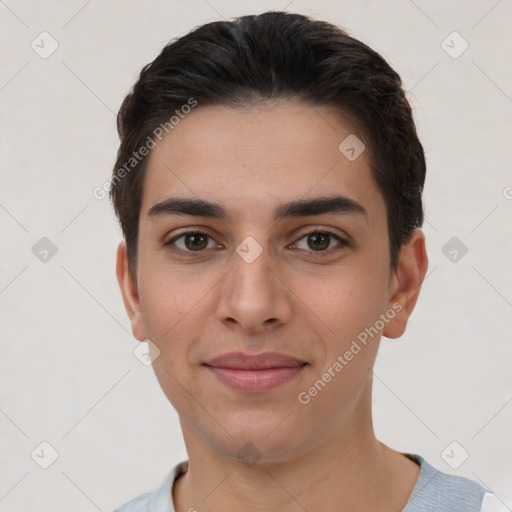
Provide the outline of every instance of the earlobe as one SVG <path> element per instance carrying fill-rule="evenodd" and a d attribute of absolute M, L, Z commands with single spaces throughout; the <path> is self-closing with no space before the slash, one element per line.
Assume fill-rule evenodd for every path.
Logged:
<path fill-rule="evenodd" d="M 426 252 L 424 235 L 421 230 L 415 229 L 409 242 L 402 247 L 399 258 L 399 261 L 391 280 L 390 286 L 391 298 L 387 307 L 395 311 L 395 315 L 386 325 L 383 331 L 383 335 L 389 338 L 399 338 L 405 331 L 407 322 L 415 307 L 423 281 L 425 277 L 428 265 L 428 260 Z"/>
<path fill-rule="evenodd" d="M 147 338 L 142 319 L 141 308 L 137 285 L 129 269 L 126 245 L 126 241 L 122 241 L 119 245 L 117 250 L 116 273 L 121 292 L 123 299 L 124 305 L 130 320 L 134 337 L 139 341 L 143 341 Z"/>

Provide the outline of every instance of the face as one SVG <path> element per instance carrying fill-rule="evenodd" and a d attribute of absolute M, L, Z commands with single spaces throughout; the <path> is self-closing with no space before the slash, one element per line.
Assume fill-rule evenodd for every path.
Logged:
<path fill-rule="evenodd" d="M 338 147 L 354 130 L 332 111 L 299 103 L 281 102 L 270 105 L 241 108 L 197 106 L 151 152 L 146 173 L 140 215 L 136 283 L 131 280 L 127 269 L 125 245 L 121 244 L 118 254 L 118 276 L 135 337 L 154 343 L 154 369 L 162 389 L 179 414 L 187 445 L 194 443 L 233 457 L 249 448 L 268 461 L 283 460 L 315 448 L 318 443 L 350 429 L 370 413 L 371 372 L 382 332 L 391 338 L 401 335 L 415 302 L 426 261 L 421 231 L 416 233 L 403 253 L 398 269 L 391 270 L 385 202 L 372 177 L 367 150 L 355 159 L 346 157 Z"/>

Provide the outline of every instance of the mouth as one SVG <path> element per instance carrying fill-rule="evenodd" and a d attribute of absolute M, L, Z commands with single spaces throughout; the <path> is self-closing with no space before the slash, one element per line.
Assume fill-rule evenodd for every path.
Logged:
<path fill-rule="evenodd" d="M 295 378 L 309 364 L 287 355 L 271 352 L 255 355 L 249 355 L 237 352 L 219 356 L 205 363 L 204 366 L 216 377 L 222 382 L 232 388 L 245 393 L 256 393 L 266 391 L 279 386 Z"/>

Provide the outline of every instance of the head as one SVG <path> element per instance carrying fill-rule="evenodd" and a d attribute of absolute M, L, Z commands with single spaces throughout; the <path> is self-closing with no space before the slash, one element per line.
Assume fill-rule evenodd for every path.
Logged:
<path fill-rule="evenodd" d="M 304 452 L 333 429 L 362 417 L 369 407 L 371 372 L 380 336 L 400 337 L 415 304 L 427 265 L 421 225 L 423 220 L 422 191 L 425 175 L 424 155 L 398 74 L 372 49 L 330 24 L 294 14 L 275 12 L 206 24 L 166 46 L 154 61 L 146 66 L 118 112 L 118 129 L 121 140 L 110 193 L 126 240 L 119 247 L 117 273 L 136 339 L 150 339 L 161 354 L 152 363 L 162 388 L 179 413 L 183 427 L 230 456 L 251 440 L 269 460 L 283 458 L 290 432 L 302 431 L 295 443 Z M 276 388 L 258 393 L 240 393 L 218 380 L 206 363 L 221 354 L 234 351 L 255 354 L 272 351 L 292 356 L 302 363 L 298 376 Z M 284 415 L 283 406 L 297 410 L 275 435 L 267 436 Z M 305 393 L 327 371 L 325 389 Z M 322 423 L 321 416 L 333 413 L 328 404 L 337 404 L 333 423 Z M 313 411 L 319 419 L 303 424 Z M 336 358 L 350 351 L 345 362 Z"/>

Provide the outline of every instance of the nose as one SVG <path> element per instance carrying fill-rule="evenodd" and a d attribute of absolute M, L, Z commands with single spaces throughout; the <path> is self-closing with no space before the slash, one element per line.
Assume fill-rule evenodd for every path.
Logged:
<path fill-rule="evenodd" d="M 252 335 L 266 334 L 282 325 L 288 323 L 292 315 L 291 293 L 284 280 L 273 263 L 267 249 L 263 251 L 254 261 L 246 260 L 237 253 L 233 253 L 233 266 L 231 270 L 223 281 L 217 311 L 217 315 L 220 321 L 230 328 Z"/>

